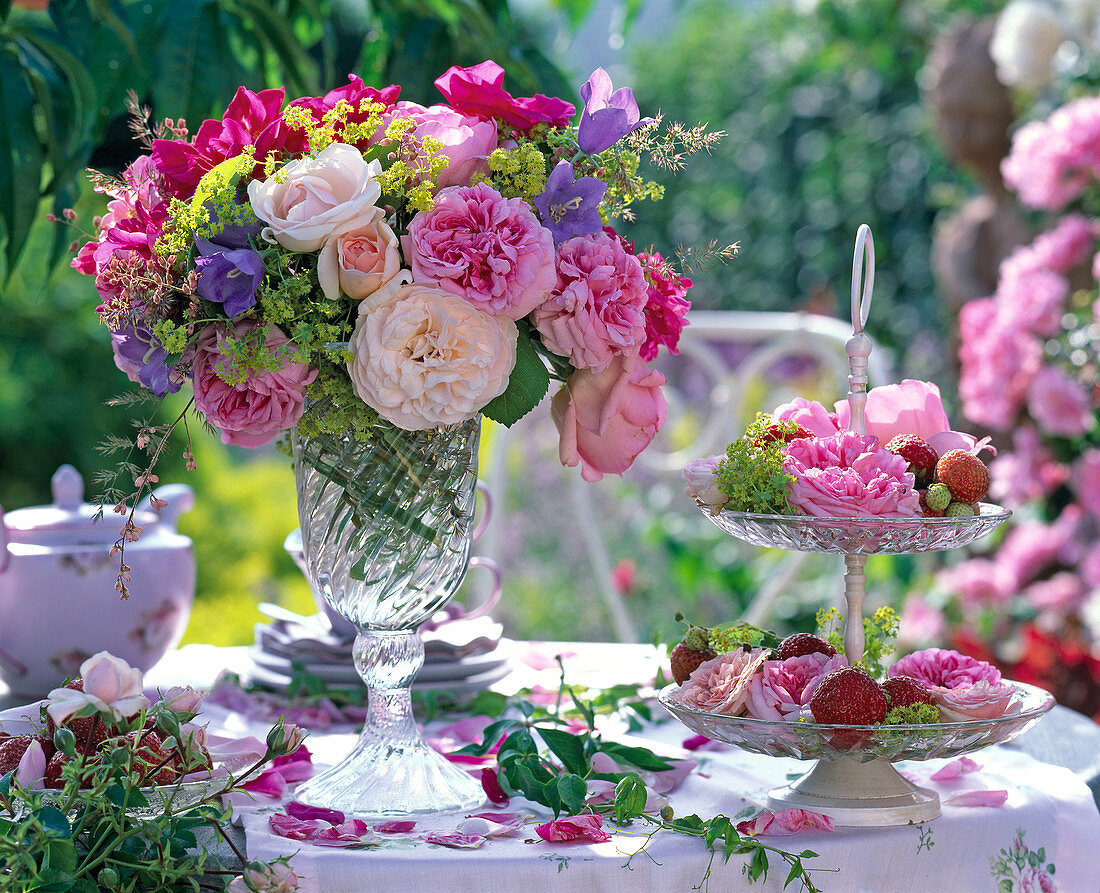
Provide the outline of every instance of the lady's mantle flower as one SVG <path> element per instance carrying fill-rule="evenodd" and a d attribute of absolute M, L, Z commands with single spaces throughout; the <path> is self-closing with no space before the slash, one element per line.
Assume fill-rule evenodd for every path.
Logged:
<path fill-rule="evenodd" d="M 544 225 L 552 234 L 555 243 L 561 243 L 572 237 L 600 231 L 603 226 L 598 207 L 607 189 L 607 183 L 595 177 L 583 177 L 575 181 L 572 165 L 566 161 L 560 161 L 549 176 L 545 191 L 533 200 Z"/>
<path fill-rule="evenodd" d="M 580 87 L 580 95 L 585 103 L 578 127 L 578 144 L 583 151 L 590 154 L 598 153 L 607 149 L 623 137 L 647 123 L 652 119 L 641 119 L 637 103 L 630 88 L 625 87 L 612 92 L 613 84 L 608 74 L 601 68 L 597 68 L 586 83 Z"/>

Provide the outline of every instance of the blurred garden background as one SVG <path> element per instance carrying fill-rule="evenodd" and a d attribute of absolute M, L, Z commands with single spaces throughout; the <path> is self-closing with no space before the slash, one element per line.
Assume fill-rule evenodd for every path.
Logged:
<path fill-rule="evenodd" d="M 1029 257 L 1046 278 L 1012 288 L 1048 301 L 1028 317 L 999 278 L 998 263 L 1056 223 L 1074 201 L 1087 216 L 1097 208 L 1083 188 L 1059 201 L 1023 203 L 998 174 L 1011 134 L 1073 100 L 1089 97 L 1097 82 L 1096 5 L 1079 0 L 782 0 L 59 0 L 16 3 L 0 0 L 0 500 L 6 510 L 49 502 L 49 477 L 61 463 L 73 463 L 89 479 L 110 460 L 95 449 L 109 434 L 131 434 L 129 411 L 105 402 L 130 386 L 113 364 L 93 284 L 68 267 L 69 244 L 87 234 L 106 201 L 86 184 L 85 167 L 116 173 L 139 153 L 126 124 L 129 90 L 159 118 L 185 118 L 193 133 L 204 118 L 219 117 L 237 87 L 286 86 L 288 96 L 323 93 L 357 72 L 369 85 L 401 84 L 403 99 L 435 103 L 434 78 L 449 67 L 493 59 L 505 67 L 511 91 L 576 98 L 576 88 L 597 65 L 633 89 L 643 112 L 727 131 L 719 148 L 665 181 L 667 197 L 620 231 L 670 257 L 679 246 L 741 243 L 736 260 L 691 271 L 696 310 L 807 312 L 846 319 L 853 239 L 859 223 L 871 224 L 878 252 L 874 307 L 868 327 L 894 376 L 936 380 L 956 426 L 991 436 L 1001 452 L 993 496 L 1017 509 L 1019 521 L 969 561 L 958 555 L 873 559 L 868 570 L 873 602 L 897 606 L 909 645 L 951 644 L 997 660 L 1021 679 L 1049 685 L 1067 703 L 1094 717 L 1100 709 L 1100 663 L 1094 643 L 1100 590 L 1098 405 L 1095 229 L 1088 216 L 1058 259 Z M 507 476 L 494 508 L 496 556 L 504 565 L 504 596 L 494 613 L 514 638 L 675 640 L 677 610 L 700 624 L 737 618 L 785 557 L 738 546 L 697 514 L 674 477 L 642 471 L 592 489 L 608 561 L 592 563 L 571 487 L 529 475 L 535 451 L 554 448 L 545 407 L 508 433 L 486 426 L 482 459 Z M 179 525 L 196 543 L 198 596 L 185 641 L 251 643 L 260 600 L 311 612 L 309 589 L 281 545 L 297 522 L 290 460 L 273 448 L 249 453 L 201 434 L 194 439 L 196 471 L 185 472 L 181 445 L 160 464 L 160 481 L 190 483 L 199 499 Z M 818 606 L 835 603 L 841 586 L 835 563 L 822 560 L 801 567 L 759 620 L 783 632 L 810 628 Z M 1050 368 L 1075 385 L 1079 424 L 1066 426 L 1047 408 L 1071 390 L 1033 386 Z M 836 397 L 843 384 L 788 367 L 790 392 Z M 75 227 L 49 218 L 76 209 Z M 160 412 L 168 420 L 180 409 L 170 397 Z M 748 419 L 728 419 L 731 440 Z M 616 600 L 630 619 L 615 621 Z"/>

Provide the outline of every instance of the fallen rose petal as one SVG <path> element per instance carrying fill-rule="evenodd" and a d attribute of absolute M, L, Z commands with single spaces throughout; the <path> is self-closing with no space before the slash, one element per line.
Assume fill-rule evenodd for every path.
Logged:
<path fill-rule="evenodd" d="M 677 790 L 698 765 L 694 759 L 669 759 L 670 769 L 646 774 L 647 785 L 656 793 L 662 795 L 671 793 Z"/>
<path fill-rule="evenodd" d="M 345 815 L 337 810 L 313 806 L 297 801 L 292 800 L 285 804 L 284 808 L 287 814 L 295 818 L 306 820 L 320 820 L 329 822 L 334 825 L 339 825 L 345 821 Z"/>
<path fill-rule="evenodd" d="M 737 832 L 755 837 L 766 836 L 790 836 L 805 830 L 817 830 L 830 832 L 834 830 L 833 822 L 830 817 L 809 811 L 795 808 L 778 810 L 774 812 L 764 811 L 751 820 L 743 821 L 736 826 Z"/>
<path fill-rule="evenodd" d="M 470 816 L 463 820 L 456 829 L 461 834 L 484 837 L 489 839 L 516 835 L 523 826 L 522 818 L 514 823 L 503 823 L 484 816 Z"/>
<path fill-rule="evenodd" d="M 381 833 L 405 833 L 411 831 L 416 825 L 415 820 L 390 820 L 373 826 L 373 831 Z"/>
<path fill-rule="evenodd" d="M 591 814 L 585 814 L 560 818 L 536 827 L 536 832 L 542 839 L 548 842 L 563 842 L 580 841 L 603 842 L 611 839 L 611 835 L 602 828 L 602 820 L 599 815 Z"/>
<path fill-rule="evenodd" d="M 287 782 L 279 770 L 272 768 L 266 770 L 257 777 L 237 786 L 240 789 L 253 793 L 275 798 L 282 798 L 287 790 Z"/>
<path fill-rule="evenodd" d="M 509 796 L 500 785 L 496 771 L 491 768 L 486 768 L 481 770 L 480 777 L 482 787 L 488 798 L 492 803 L 499 804 L 505 804 L 509 802 Z"/>
<path fill-rule="evenodd" d="M 704 735 L 700 734 L 688 738 L 683 741 L 681 746 L 686 750 L 694 751 L 716 742 Z"/>
<path fill-rule="evenodd" d="M 944 802 L 949 805 L 963 807 L 999 807 L 1004 805 L 1008 798 L 1008 790 L 987 790 L 983 791 L 971 791 L 955 795 Z"/>
<path fill-rule="evenodd" d="M 361 820 L 352 819 L 319 831 L 311 840 L 315 845 L 336 847 L 376 843 L 375 836 L 367 824 Z"/>
<path fill-rule="evenodd" d="M 479 848 L 486 842 L 487 838 L 476 834 L 465 834 L 457 831 L 449 832 L 438 831 L 425 834 L 418 838 L 425 842 L 452 848 Z"/>
<path fill-rule="evenodd" d="M 944 781 L 957 778 L 961 775 L 977 771 L 981 768 L 980 764 L 969 758 L 964 756 L 950 762 L 930 776 L 930 780 L 937 781 Z"/>
<path fill-rule="evenodd" d="M 278 836 L 294 840 L 311 840 L 328 824 L 315 819 L 307 820 L 295 818 L 286 814 L 279 813 L 271 816 L 269 820 L 269 825 Z"/>

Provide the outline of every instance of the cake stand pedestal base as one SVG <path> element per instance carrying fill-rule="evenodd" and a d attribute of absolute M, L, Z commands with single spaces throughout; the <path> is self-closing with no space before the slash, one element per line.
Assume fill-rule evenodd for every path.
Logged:
<path fill-rule="evenodd" d="M 769 794 L 768 805 L 770 809 L 800 808 L 829 816 L 836 826 L 890 826 L 930 820 L 940 816 L 939 796 L 934 792 L 914 785 L 901 776 L 889 762 L 882 760 L 863 762 L 842 758 L 834 761 L 818 761 L 808 773 L 789 785 L 774 789 Z"/>

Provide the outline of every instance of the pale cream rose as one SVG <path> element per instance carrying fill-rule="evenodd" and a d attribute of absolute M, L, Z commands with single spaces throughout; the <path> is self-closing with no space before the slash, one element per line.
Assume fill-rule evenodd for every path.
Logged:
<path fill-rule="evenodd" d="M 262 232 L 263 238 L 293 251 L 305 252 L 317 250 L 334 234 L 363 226 L 380 218 L 384 212 L 375 205 L 382 193 L 377 178 L 382 172 L 379 161 L 367 162 L 355 147 L 335 142 L 314 157 L 294 160 L 265 180 L 249 182 L 248 194 L 254 212 L 267 225 Z"/>
<path fill-rule="evenodd" d="M 489 315 L 462 299 L 433 286 L 414 284 L 400 286 L 389 300 L 379 303 L 371 298 L 360 305 L 358 320 L 349 345 L 352 358 L 347 367 L 357 395 L 387 420 L 404 430 L 420 430 L 449 425 L 474 417 L 486 403 L 503 393 L 515 363 L 518 329 L 507 317 Z"/>
<path fill-rule="evenodd" d="M 996 65 L 998 80 L 1009 86 L 1017 86 L 1029 90 L 1040 90 L 1049 84 L 1053 75 L 1054 58 L 1059 48 L 1070 36 L 1067 22 L 1050 5 L 1034 0 L 1012 0 L 1000 14 L 990 46 L 990 54 Z"/>
<path fill-rule="evenodd" d="M 87 706 L 93 706 L 97 712 L 110 715 L 115 721 L 132 717 L 150 704 L 143 692 L 143 675 L 141 671 L 107 652 L 102 651 L 85 660 L 79 668 L 83 691 L 66 688 L 57 688 L 50 691 L 47 700 L 47 712 L 56 724 L 60 725 L 72 715 Z"/>
<path fill-rule="evenodd" d="M 342 232 L 327 240 L 318 257 L 318 275 L 320 286 L 326 298 L 337 300 L 342 292 L 357 301 L 373 293 L 396 276 L 401 268 L 401 257 L 398 237 L 384 220 L 378 219 L 346 232 Z"/>

